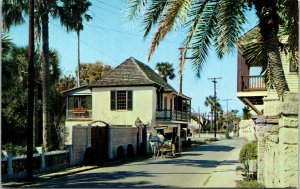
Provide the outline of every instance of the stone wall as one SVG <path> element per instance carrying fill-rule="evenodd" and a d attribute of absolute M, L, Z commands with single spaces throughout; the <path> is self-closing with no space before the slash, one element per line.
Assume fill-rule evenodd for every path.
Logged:
<path fill-rule="evenodd" d="M 298 187 L 298 93 L 285 93 L 282 99 L 276 100 L 275 96 L 264 99 L 265 109 L 265 125 L 256 125 L 257 136 L 258 140 L 258 168 L 257 173 L 258 177 L 258 181 L 268 187 Z"/>
<path fill-rule="evenodd" d="M 117 157 L 117 148 L 122 145 L 125 151 L 125 155 L 127 155 L 127 146 L 130 144 L 132 144 L 134 148 L 134 152 L 136 155 L 137 147 L 137 138 L 138 128 L 134 127 L 119 127 L 115 126 L 111 127 L 110 125 L 109 132 L 109 139 L 110 137 L 109 145 L 109 149 L 108 155 L 109 159 L 113 159 Z M 140 130 L 140 135 L 141 137 L 141 128 Z M 140 143 L 141 141 L 142 143 L 141 139 L 140 137 Z"/>
<path fill-rule="evenodd" d="M 241 120 L 239 123 L 239 137 L 245 137 L 250 143 L 250 141 L 254 141 L 256 140 L 255 136 L 255 132 L 254 128 L 255 124 L 253 120 Z"/>
<path fill-rule="evenodd" d="M 85 126 L 73 126 L 72 133 L 72 152 L 73 150 L 72 157 L 72 164 L 79 165 L 77 164 L 82 164 L 84 159 L 84 155 L 87 147 L 91 147 L 91 127 Z"/>

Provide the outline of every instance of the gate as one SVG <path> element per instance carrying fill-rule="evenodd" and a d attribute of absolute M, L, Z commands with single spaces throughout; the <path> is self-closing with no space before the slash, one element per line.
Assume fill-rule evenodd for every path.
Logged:
<path fill-rule="evenodd" d="M 91 146 L 93 154 L 92 155 L 95 163 L 97 164 L 102 163 L 108 160 L 108 126 L 93 126 L 91 129 Z"/>

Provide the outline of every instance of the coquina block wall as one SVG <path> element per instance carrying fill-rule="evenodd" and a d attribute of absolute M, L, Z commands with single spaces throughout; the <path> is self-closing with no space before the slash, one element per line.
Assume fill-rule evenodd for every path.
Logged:
<path fill-rule="evenodd" d="M 256 140 L 255 135 L 254 127 L 255 125 L 254 121 L 250 119 L 251 120 L 241 120 L 239 123 L 239 137 L 244 137 L 246 138 L 248 142 L 253 141 L 255 141 Z"/>
<path fill-rule="evenodd" d="M 258 181 L 268 187 L 298 187 L 298 93 L 285 93 L 282 99 L 278 99 L 277 95 L 268 95 L 268 97 L 264 99 L 266 126 L 257 126 L 258 146 Z"/>

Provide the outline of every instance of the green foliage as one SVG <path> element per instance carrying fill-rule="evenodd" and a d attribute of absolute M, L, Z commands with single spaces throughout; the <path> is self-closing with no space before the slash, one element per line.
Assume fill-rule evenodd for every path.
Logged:
<path fill-rule="evenodd" d="M 1 150 L 7 150 L 11 151 L 13 156 L 17 156 L 26 155 L 27 149 L 27 147 L 26 146 L 14 145 L 12 143 L 8 143 L 4 145 L 3 144 L 1 148 L 3 149 Z M 34 149 L 34 153 L 37 153 L 37 151 L 38 150 Z"/>
<path fill-rule="evenodd" d="M 162 63 L 157 63 L 156 66 L 156 70 L 158 70 L 159 74 L 162 78 L 163 79 L 167 82 L 167 78 L 171 79 L 171 80 L 175 78 L 174 67 L 173 69 L 173 64 L 171 64 L 167 62 L 160 62 Z"/>
<path fill-rule="evenodd" d="M 99 61 L 94 62 L 96 63 L 84 63 L 80 64 L 80 72 L 81 84 L 84 85 L 100 80 L 100 79 L 111 71 L 112 71 L 112 67 L 108 65 L 106 65 Z M 77 76 L 77 71 L 75 71 L 76 73 Z"/>
<path fill-rule="evenodd" d="M 260 184 L 255 180 L 245 180 L 241 181 L 237 181 L 237 183 L 236 187 L 239 188 L 265 188 L 265 186 L 261 184 Z"/>
<path fill-rule="evenodd" d="M 257 159 L 257 143 L 258 142 L 254 141 L 253 142 L 245 144 L 240 151 L 239 158 L 240 162 L 243 163 L 244 167 L 244 171 L 246 178 L 246 180 L 253 180 L 257 177 L 256 176 L 255 172 L 250 174 L 249 163 L 250 160 L 254 160 Z"/>
<path fill-rule="evenodd" d="M 239 158 L 240 162 L 243 163 L 247 160 L 250 160 L 257 159 L 257 142 L 253 141 L 253 142 L 245 144 L 240 151 Z"/>
<path fill-rule="evenodd" d="M 251 111 L 249 107 L 250 106 L 245 106 L 242 110 L 243 112 L 242 119 L 246 120 L 250 119 L 252 115 L 251 115 L 250 111 Z"/>

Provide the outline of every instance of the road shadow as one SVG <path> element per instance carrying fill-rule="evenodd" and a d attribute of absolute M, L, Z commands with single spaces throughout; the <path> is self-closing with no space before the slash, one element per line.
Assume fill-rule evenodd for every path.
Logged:
<path fill-rule="evenodd" d="M 194 147 L 193 151 L 214 151 L 227 152 L 232 151 L 235 147 L 223 145 L 206 145 L 208 146 L 204 146 Z"/>
<path fill-rule="evenodd" d="M 52 179 L 46 182 L 40 183 L 35 184 L 31 186 L 25 186 L 25 188 L 32 188 L 30 187 L 39 188 L 166 188 L 171 186 L 167 186 L 152 184 L 151 182 L 147 181 L 126 182 L 122 182 L 122 179 L 127 179 L 131 177 L 154 177 L 155 175 L 143 171 L 139 172 L 127 171 L 113 171 L 115 172 L 95 173 L 89 173 L 70 175 L 69 176 Z"/>

